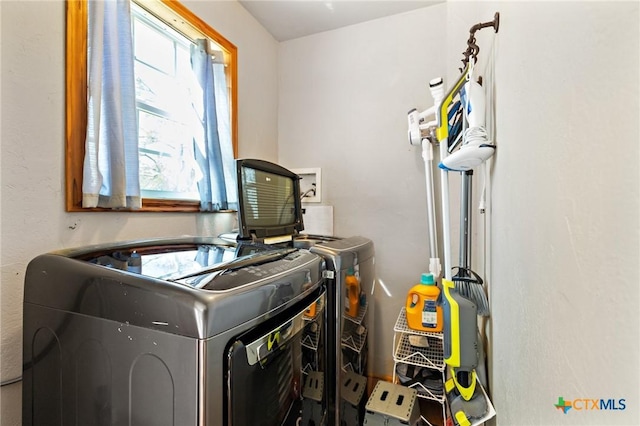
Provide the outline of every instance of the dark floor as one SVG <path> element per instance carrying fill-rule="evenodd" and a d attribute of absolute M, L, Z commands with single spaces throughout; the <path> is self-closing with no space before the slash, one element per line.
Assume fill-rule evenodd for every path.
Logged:
<path fill-rule="evenodd" d="M 424 418 L 433 426 L 444 426 L 443 413 L 442 411 L 443 405 L 436 401 L 419 398 L 421 413 Z"/>

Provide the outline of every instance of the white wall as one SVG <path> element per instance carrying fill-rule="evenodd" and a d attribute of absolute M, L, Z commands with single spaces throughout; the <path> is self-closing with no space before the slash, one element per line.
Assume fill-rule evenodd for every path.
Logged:
<path fill-rule="evenodd" d="M 472 24 L 491 20 L 497 10 L 502 15 L 496 49 L 496 110 L 498 150 L 494 158 L 489 218 L 491 255 L 488 266 L 492 317 L 486 332 L 493 338 L 490 348 L 491 387 L 499 425 L 580 424 L 640 424 L 639 396 L 639 299 L 640 189 L 638 135 L 639 11 L 637 2 L 452 2 L 442 5 L 282 43 L 280 48 L 279 159 L 287 167 L 323 167 L 323 202 L 334 205 L 336 235 L 367 235 L 376 243 L 377 271 L 392 297 L 379 293 L 376 302 L 385 304 L 377 319 L 375 373 L 391 375 L 391 339 L 395 316 L 408 290 L 428 264 L 422 165 L 418 152 L 406 142 L 406 113 L 412 106 L 427 107 L 430 101 L 426 85 L 433 76 L 445 74 L 451 82 L 456 75 Z M 571 411 L 565 415 L 553 406 L 561 395 L 566 399 L 627 399 L 625 411 Z M 485 29 L 478 36 L 482 56 L 490 53 L 491 39 Z"/>
<path fill-rule="evenodd" d="M 501 21 L 497 73 L 497 110 L 499 149 L 496 156 L 493 194 L 492 253 L 493 343 L 493 390 L 500 424 L 640 424 L 639 363 L 640 213 L 639 134 L 639 4 L 635 2 L 500 3 Z M 572 412 L 562 415 L 551 407 L 561 395 L 567 400 L 582 398 L 626 398 L 626 411 Z"/>
<path fill-rule="evenodd" d="M 491 19 L 495 10 L 502 14 L 496 61 L 498 148 L 494 163 L 491 219 L 492 389 L 498 424 L 640 424 L 638 381 L 639 340 L 638 317 L 640 248 L 638 150 L 639 86 L 638 4 L 634 2 L 450 3 L 280 44 L 280 73 L 274 69 L 277 44 L 236 2 L 189 2 L 185 4 L 240 47 L 240 155 L 276 160 L 288 167 L 323 167 L 324 201 L 335 206 L 336 235 L 362 234 L 376 243 L 378 273 L 393 297 L 377 294 L 386 307 L 377 320 L 377 367 L 390 375 L 390 333 L 406 292 L 426 267 L 427 247 L 423 165 L 418 152 L 406 142 L 406 113 L 410 107 L 429 107 L 428 80 L 436 75 L 454 76 L 471 24 Z M 63 208 L 64 80 L 64 4 L 60 2 L 1 1 L 2 44 L 1 275 L 2 380 L 20 375 L 22 282 L 26 263 L 36 255 L 52 249 L 113 240 L 198 232 L 204 225 L 192 215 L 67 214 Z M 627 410 L 618 412 L 571 412 L 564 416 L 552 406 L 559 398 L 626 398 Z M 20 425 L 20 384 L 2 387 L 1 425 Z"/>
<path fill-rule="evenodd" d="M 443 18 L 446 8 L 440 5 L 433 7 L 281 43 L 279 83 L 279 162 L 289 168 L 318 167 L 322 169 L 323 203 L 334 206 L 335 234 L 341 236 L 361 235 L 372 239 L 375 245 L 377 273 L 392 297 L 378 287 L 375 299 L 375 372 L 379 375 L 392 375 L 392 329 L 408 288 L 418 282 L 428 255 L 424 166 L 417 148 L 408 143 L 406 114 L 413 106 L 425 110 L 432 102 L 428 89 L 428 80 L 443 73 L 443 62 L 438 59 L 444 52 Z"/>
<path fill-rule="evenodd" d="M 53 1 L 0 1 L 2 50 L 1 65 L 2 86 L 1 161 L 1 302 L 1 377 L 3 381 L 22 375 L 22 297 L 24 273 L 27 263 L 36 255 L 55 249 L 112 241 L 163 236 L 191 235 L 228 230 L 234 219 L 226 217 L 214 224 L 210 224 L 210 215 L 191 214 L 69 213 L 64 212 L 64 84 L 65 2 Z M 277 123 L 275 118 L 277 102 L 277 42 L 236 2 L 209 2 L 187 1 L 185 5 L 238 47 L 239 61 L 239 148 L 241 156 L 253 156 L 273 160 L 277 158 Z M 21 384 L 2 387 L 0 419 L 2 425 L 19 425 L 21 416 Z M 254 71 L 260 69 L 261 77 L 257 79 Z"/>

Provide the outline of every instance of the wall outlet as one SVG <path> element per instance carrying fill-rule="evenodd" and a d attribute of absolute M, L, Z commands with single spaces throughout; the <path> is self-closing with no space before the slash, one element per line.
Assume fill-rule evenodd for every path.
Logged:
<path fill-rule="evenodd" d="M 302 168 L 300 169 L 291 169 L 292 172 L 297 174 L 301 178 L 300 183 L 300 189 L 303 203 L 309 202 L 320 203 L 321 201 L 321 192 L 322 188 L 321 183 L 321 168 Z"/>

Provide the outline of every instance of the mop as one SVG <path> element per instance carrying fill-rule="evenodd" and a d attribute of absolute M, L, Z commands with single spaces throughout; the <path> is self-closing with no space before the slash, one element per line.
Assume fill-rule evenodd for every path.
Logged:
<path fill-rule="evenodd" d="M 477 304 L 477 314 L 484 317 L 488 317 L 490 312 L 488 300 L 483 289 L 483 279 L 471 269 L 472 237 L 472 188 L 473 168 L 461 172 L 462 177 L 461 182 L 460 231 L 459 266 L 455 268 L 458 272 L 453 277 L 456 289 L 463 297 L 473 301 Z M 469 149 L 470 139 L 478 140 L 477 136 L 468 136 L 474 131 L 476 135 L 484 130 L 484 134 L 482 143 L 486 141 L 486 132 L 484 128 L 485 118 L 484 120 L 485 104 L 484 93 L 476 88 L 480 85 L 470 80 L 465 85 L 461 94 L 462 102 L 467 120 L 462 120 L 468 123 L 468 128 L 463 130 L 463 144 L 461 149 Z M 469 70 L 469 79 L 473 78 L 473 63 Z M 474 97 L 473 109 L 471 105 L 471 93 Z M 486 143 L 491 149 L 496 150 L 494 145 Z M 450 159 L 451 155 L 444 160 Z M 450 161 L 449 164 L 456 164 Z M 469 89 L 474 86 L 474 90 Z"/>

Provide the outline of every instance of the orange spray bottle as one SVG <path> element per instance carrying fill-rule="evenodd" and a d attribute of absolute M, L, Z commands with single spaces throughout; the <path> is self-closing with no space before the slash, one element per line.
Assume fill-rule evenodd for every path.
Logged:
<path fill-rule="evenodd" d="M 435 282 L 432 274 L 428 273 L 423 273 L 421 277 L 421 283 L 412 287 L 407 296 L 406 305 L 406 310 L 407 324 L 411 329 L 419 331 L 436 332 L 441 332 L 443 325 L 443 314 L 442 307 L 437 304 L 440 291 Z"/>

